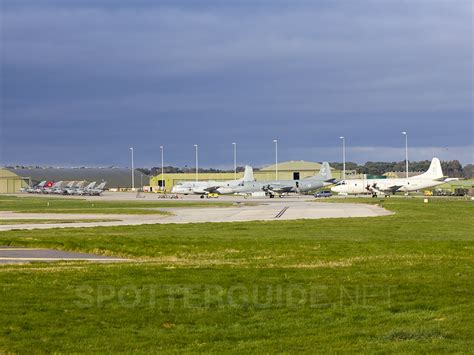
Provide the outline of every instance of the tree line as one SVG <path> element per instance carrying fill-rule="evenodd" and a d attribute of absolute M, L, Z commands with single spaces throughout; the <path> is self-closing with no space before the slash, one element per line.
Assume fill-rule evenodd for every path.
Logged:
<path fill-rule="evenodd" d="M 382 175 L 388 172 L 401 172 L 405 171 L 405 161 L 393 162 L 377 162 L 369 161 L 362 165 L 352 162 L 346 162 L 346 170 L 351 170 L 355 171 L 359 174 Z M 474 164 L 468 164 L 463 167 L 459 160 L 441 161 L 443 172 L 446 176 L 462 178 L 474 178 Z M 425 160 L 421 161 L 409 161 L 409 172 L 423 172 L 427 170 L 431 162 L 430 160 Z M 195 173 L 195 167 L 183 167 L 165 166 L 164 169 L 165 174 L 184 173 Z M 199 168 L 199 173 L 233 173 L 233 169 Z M 145 168 L 139 168 L 138 170 L 147 175 L 157 175 L 161 174 L 161 167 L 152 167 L 151 169 Z M 338 170 L 342 170 L 344 165 L 340 162 L 331 162 L 330 166 Z M 236 172 L 243 172 L 245 167 L 238 167 Z M 258 168 L 254 168 L 254 171 L 258 171 Z"/>
<path fill-rule="evenodd" d="M 406 170 L 405 161 L 393 162 L 377 162 L 369 161 L 362 165 L 358 165 L 357 163 L 349 162 L 346 163 L 346 170 L 354 170 L 359 174 L 382 175 L 388 172 L 403 172 Z M 464 168 L 458 160 L 452 160 L 450 161 L 442 161 L 441 164 L 444 175 L 451 177 L 464 178 L 474 178 L 474 165 L 468 163 Z M 429 168 L 431 161 L 429 160 L 425 160 L 421 161 L 409 161 L 409 172 L 424 172 Z M 333 162 L 329 164 L 334 168 L 342 170 L 343 164 L 339 162 Z"/>

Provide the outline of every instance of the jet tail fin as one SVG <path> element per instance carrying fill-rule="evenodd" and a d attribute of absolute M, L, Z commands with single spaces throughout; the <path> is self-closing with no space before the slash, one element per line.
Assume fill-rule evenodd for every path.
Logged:
<path fill-rule="evenodd" d="M 106 185 L 106 183 L 108 182 L 104 181 L 95 188 L 97 189 L 104 189 Z"/>
<path fill-rule="evenodd" d="M 319 173 L 312 178 L 316 178 L 319 180 L 327 181 L 332 179 L 332 175 L 330 166 L 328 162 L 323 162 L 321 165 L 321 167 Z"/>
<path fill-rule="evenodd" d="M 246 164 L 243 180 L 245 182 L 250 182 L 254 181 L 253 168 L 251 166 L 247 165 Z"/>
<path fill-rule="evenodd" d="M 422 178 L 433 179 L 433 180 L 442 178 L 444 177 L 440 161 L 438 158 L 434 157 L 431 162 L 429 169 L 424 173 L 418 176 L 418 177 Z"/>
<path fill-rule="evenodd" d="M 96 182 L 92 182 L 86 186 L 85 189 L 93 189 L 96 184 Z"/>

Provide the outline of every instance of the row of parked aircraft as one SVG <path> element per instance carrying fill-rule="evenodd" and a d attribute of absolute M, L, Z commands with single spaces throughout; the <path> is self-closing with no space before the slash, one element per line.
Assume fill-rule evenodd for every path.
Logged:
<path fill-rule="evenodd" d="M 96 182 L 92 182 L 87 185 L 85 181 L 80 181 L 78 182 L 72 181 L 63 186 L 65 182 L 61 181 L 55 182 L 47 181 L 43 181 L 35 186 L 22 189 L 22 191 L 27 193 L 48 194 L 66 195 L 93 196 L 100 196 L 105 189 L 106 182 L 102 182 L 98 186 Z"/>
<path fill-rule="evenodd" d="M 185 182 L 179 183 L 172 188 L 172 193 L 179 194 L 198 194 L 202 196 L 210 194 L 234 194 L 247 195 L 264 194 L 270 197 L 281 196 L 290 193 L 305 193 L 326 186 L 334 184 L 335 180 L 332 177 L 331 169 L 328 163 L 324 162 L 319 173 L 313 176 L 304 179 L 294 180 L 255 181 L 252 166 L 246 166 L 243 178 L 236 180 L 232 180 L 220 182 L 216 181 L 207 181 Z"/>
<path fill-rule="evenodd" d="M 172 193 L 179 194 L 198 194 L 202 196 L 213 194 L 234 194 L 249 195 L 264 194 L 269 197 L 282 196 L 289 193 L 304 193 L 331 185 L 335 185 L 330 189 L 334 192 L 345 195 L 352 194 L 370 194 L 374 197 L 379 196 L 389 196 L 398 192 L 412 192 L 437 186 L 456 179 L 449 179 L 443 174 L 439 158 L 433 158 L 428 171 L 419 175 L 407 178 L 365 179 L 357 179 L 336 181 L 332 176 L 330 165 L 326 162 L 322 163 L 320 172 L 314 176 L 298 180 L 255 181 L 252 167 L 246 165 L 244 177 L 240 179 L 221 182 L 211 181 L 181 182 L 172 188 Z"/>

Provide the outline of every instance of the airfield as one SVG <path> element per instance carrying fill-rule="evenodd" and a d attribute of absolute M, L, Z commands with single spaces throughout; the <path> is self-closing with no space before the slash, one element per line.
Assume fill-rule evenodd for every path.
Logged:
<path fill-rule="evenodd" d="M 176 200 L 164 200 L 155 194 L 141 194 L 138 200 L 145 203 L 161 202 L 162 207 L 155 207 L 151 204 L 146 210 L 157 210 L 165 213 L 161 214 L 107 214 L 107 220 L 79 222 L 90 219 L 90 214 L 70 213 L 47 213 L 48 208 L 54 207 L 55 199 L 40 194 L 49 204 L 44 206 L 44 213 L 17 213 L 10 211 L 0 211 L 0 219 L 8 220 L 10 224 L 0 225 L 0 231 L 20 229 L 77 228 L 108 226 L 118 226 L 151 224 L 233 222 L 264 221 L 331 218 L 378 217 L 391 214 L 392 213 L 376 205 L 350 203 L 340 203 L 336 204 L 320 203 L 310 196 L 292 196 L 274 199 L 264 198 L 248 198 L 229 196 L 223 196 L 218 199 L 201 199 L 197 196 L 184 196 Z M 105 193 L 99 197 L 86 197 L 85 200 L 90 201 L 91 206 L 99 201 L 137 201 L 137 195 L 133 193 Z M 178 204 L 187 202 L 198 202 L 208 205 L 192 208 L 186 207 L 180 208 Z M 230 205 L 213 207 L 217 202 L 226 202 Z M 174 207 L 167 207 L 167 202 L 174 202 Z M 26 198 L 26 195 L 16 195 L 21 198 Z M 60 219 L 60 224 L 54 221 Z"/>
<path fill-rule="evenodd" d="M 343 198 L 315 199 L 309 195 L 271 199 L 230 197 L 207 199 L 191 196 L 176 200 L 159 198 L 158 194 L 106 193 L 101 197 L 88 198 L 12 195 L 0 195 L 0 253 L 0 300 L 4 310 L 0 315 L 0 350 L 22 353 L 32 349 L 42 352 L 234 352 L 284 352 L 289 349 L 300 352 L 340 352 L 465 353 L 474 348 L 473 323 L 474 258 L 473 253 L 474 201 L 464 199 L 424 198 L 397 196 L 390 198 Z"/>

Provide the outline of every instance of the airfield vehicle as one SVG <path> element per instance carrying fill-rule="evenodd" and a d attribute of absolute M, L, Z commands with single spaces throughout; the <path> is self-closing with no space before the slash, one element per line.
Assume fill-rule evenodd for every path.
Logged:
<path fill-rule="evenodd" d="M 331 191 L 327 190 L 323 190 L 325 191 L 316 192 L 314 195 L 314 197 L 319 198 L 327 198 L 332 196 L 332 195 Z"/>

